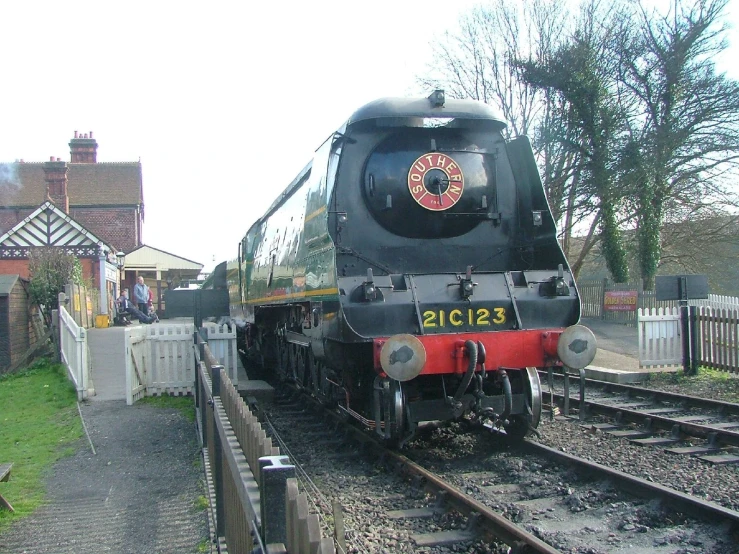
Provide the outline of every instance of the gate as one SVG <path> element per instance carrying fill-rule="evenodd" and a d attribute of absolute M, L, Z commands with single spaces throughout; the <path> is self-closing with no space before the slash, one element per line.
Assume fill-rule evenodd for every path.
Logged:
<path fill-rule="evenodd" d="M 639 309 L 637 324 L 640 366 L 645 367 L 683 365 L 683 346 L 681 326 L 680 309 L 676 308 L 657 308 Z"/>
<path fill-rule="evenodd" d="M 147 355 L 148 353 L 145 328 L 141 327 L 135 327 L 130 329 L 125 329 L 125 338 L 126 352 L 125 356 L 126 378 L 126 399 L 127 405 L 131 405 L 135 402 L 146 396 L 151 364 L 151 357 Z"/>

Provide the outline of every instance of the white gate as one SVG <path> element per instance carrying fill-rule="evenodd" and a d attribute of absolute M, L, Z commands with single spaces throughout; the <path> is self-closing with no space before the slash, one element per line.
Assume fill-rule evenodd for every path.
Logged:
<path fill-rule="evenodd" d="M 62 305 L 59 305 L 59 323 L 61 359 L 67 370 L 68 375 L 73 382 L 77 393 L 78 401 L 87 398 L 91 393 L 91 368 L 88 354 L 87 333 L 85 329 L 77 325 L 72 317 Z"/>
<path fill-rule="evenodd" d="M 127 405 L 131 405 L 147 395 L 147 384 L 150 378 L 151 358 L 147 344 L 146 330 L 142 327 L 134 327 L 129 329 L 125 329 L 125 341 L 126 351 L 125 356 L 126 378 L 126 399 Z"/>
<path fill-rule="evenodd" d="M 167 394 L 184 395 L 192 393 L 194 389 L 195 379 L 194 355 L 193 351 L 194 339 L 194 325 L 190 323 L 158 323 L 144 327 L 150 346 L 149 351 L 151 358 L 151 370 L 147 386 L 149 395 Z"/>
<path fill-rule="evenodd" d="M 674 306 L 673 308 L 639 309 L 637 314 L 638 320 L 637 327 L 640 365 L 643 367 L 660 366 L 683 365 L 683 353 L 682 332 L 680 322 L 680 309 Z"/>
<path fill-rule="evenodd" d="M 126 381 L 127 401 L 129 405 L 146 396 L 166 394 L 185 395 L 193 393 L 195 384 L 194 329 L 193 323 L 165 323 L 161 322 L 153 325 L 136 326 L 125 330 L 126 354 Z M 237 355 L 235 326 L 206 324 L 207 340 L 212 353 L 226 369 L 232 382 L 237 384 Z"/>
<path fill-rule="evenodd" d="M 234 324 L 228 325 L 229 324 L 219 325 L 210 322 L 202 324 L 206 334 L 206 340 L 210 350 L 213 355 L 225 369 L 233 385 L 238 388 L 238 376 L 237 365 L 238 363 L 236 341 L 236 329 Z"/>

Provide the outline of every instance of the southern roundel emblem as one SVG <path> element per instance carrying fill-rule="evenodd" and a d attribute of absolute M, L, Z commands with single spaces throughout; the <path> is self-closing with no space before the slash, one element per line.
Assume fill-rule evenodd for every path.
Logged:
<path fill-rule="evenodd" d="M 415 160 L 408 173 L 408 187 L 413 198 L 421 206 L 432 211 L 444 211 L 455 205 L 462 196 L 464 188 L 464 177 L 461 169 L 451 157 L 440 153 L 432 152 L 421 156 Z"/>

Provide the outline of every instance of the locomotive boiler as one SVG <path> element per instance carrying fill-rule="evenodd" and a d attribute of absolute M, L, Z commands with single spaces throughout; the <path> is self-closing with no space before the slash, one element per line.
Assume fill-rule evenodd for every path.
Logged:
<path fill-rule="evenodd" d="M 554 366 L 585 367 L 595 355 L 595 340 L 590 330 L 578 325 L 581 305 L 572 273 L 556 238 L 556 230 L 528 138 L 504 139 L 505 124 L 488 105 L 475 101 L 446 99 L 442 90 L 424 99 L 380 99 L 362 107 L 318 148 L 313 158 L 240 241 L 236 271 L 231 272 L 232 317 L 242 321 L 242 346 L 250 360 L 295 383 L 394 443 L 406 441 L 421 422 L 473 418 L 490 422 L 514 441 L 522 438 L 539 423 L 542 405 L 537 369 Z"/>

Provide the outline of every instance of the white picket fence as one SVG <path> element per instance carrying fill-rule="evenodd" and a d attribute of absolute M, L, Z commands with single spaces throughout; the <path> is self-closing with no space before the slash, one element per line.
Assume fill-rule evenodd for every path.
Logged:
<path fill-rule="evenodd" d="M 689 305 L 693 306 L 706 307 L 711 308 L 715 310 L 719 310 L 723 309 L 732 311 L 739 310 L 739 297 L 728 296 L 709 294 L 708 299 L 692 300 L 689 301 Z"/>
<path fill-rule="evenodd" d="M 638 343 L 640 366 L 649 367 L 683 365 L 682 332 L 680 322 L 680 309 L 676 308 L 638 309 L 637 320 Z"/>
<path fill-rule="evenodd" d="M 228 324 L 218 325 L 214 323 L 207 322 L 203 324 L 206 334 L 206 341 L 211 352 L 224 367 L 231 381 L 235 387 L 238 387 L 238 364 L 236 340 L 236 329 L 233 324 L 229 325 Z"/>
<path fill-rule="evenodd" d="M 170 323 L 162 322 L 154 325 L 133 326 L 124 330 L 126 403 L 130 405 L 146 396 L 170 394 L 177 395 L 193 394 L 195 383 L 194 328 L 193 323 Z M 63 306 L 59 309 L 61 358 L 81 400 L 93 395 L 90 361 L 88 351 L 86 330 L 78 326 Z M 238 383 L 236 337 L 235 327 L 226 325 L 219 326 L 211 323 L 204 325 L 209 347 L 214 355 L 224 367 L 233 383 Z"/>
<path fill-rule="evenodd" d="M 78 401 L 86 398 L 95 392 L 91 389 L 91 381 L 90 376 L 91 370 L 87 344 L 87 333 L 85 329 L 77 325 L 72 317 L 61 304 L 59 310 L 59 319 L 60 341 L 61 360 L 67 369 L 68 374 L 75 386 L 77 393 Z"/>

